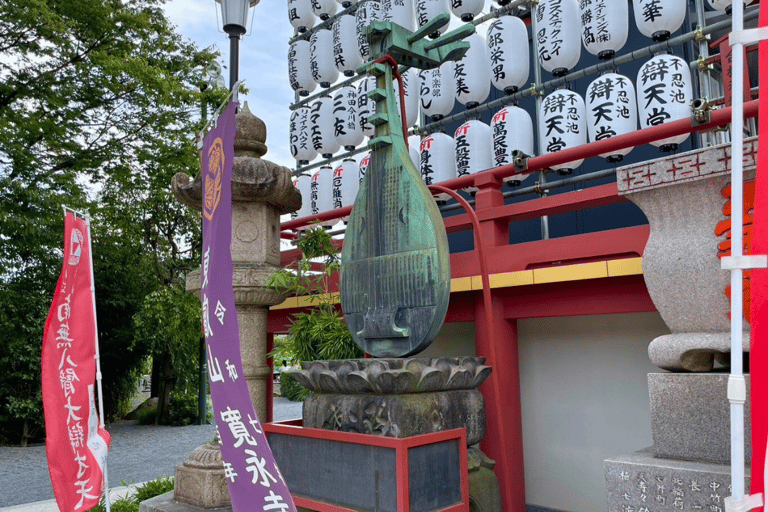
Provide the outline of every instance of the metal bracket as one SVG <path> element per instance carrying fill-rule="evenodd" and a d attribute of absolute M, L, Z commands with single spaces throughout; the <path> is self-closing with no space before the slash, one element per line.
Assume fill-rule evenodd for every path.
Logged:
<path fill-rule="evenodd" d="M 744 404 L 746 401 L 746 384 L 743 375 L 729 375 L 727 387 L 727 397 L 730 403 L 735 404 Z"/>
<path fill-rule="evenodd" d="M 744 270 L 768 268 L 768 255 L 743 255 L 741 256 L 729 256 L 721 258 L 721 270 L 731 270 L 740 269 Z"/>
<path fill-rule="evenodd" d="M 713 104 L 706 98 L 697 98 L 691 102 L 692 112 L 692 124 L 697 125 L 708 124 L 711 118 L 710 111 Z"/>
<path fill-rule="evenodd" d="M 700 56 L 697 60 L 697 69 L 700 71 L 713 71 L 715 67 L 711 64 L 707 64 L 706 62 L 707 58 L 706 60 L 703 56 Z"/>
<path fill-rule="evenodd" d="M 729 35 L 729 45 L 733 46 L 737 44 L 741 44 L 745 45 L 754 43 L 768 39 L 768 27 L 758 27 L 760 28 L 747 29 L 737 32 L 731 32 Z"/>
<path fill-rule="evenodd" d="M 696 29 L 694 38 L 696 41 L 709 40 L 710 38 L 709 34 L 705 34 L 702 26 L 700 26 Z"/>

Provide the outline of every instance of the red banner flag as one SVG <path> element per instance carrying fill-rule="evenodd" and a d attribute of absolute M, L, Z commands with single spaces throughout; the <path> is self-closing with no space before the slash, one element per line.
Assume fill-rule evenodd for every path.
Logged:
<path fill-rule="evenodd" d="M 56 501 L 61 512 L 85 511 L 98 504 L 102 495 L 107 452 L 110 436 L 99 424 L 94 393 L 96 374 L 96 345 L 97 339 L 92 281 L 89 225 L 85 220 L 67 212 L 65 216 L 65 239 L 63 267 L 45 326 L 42 351 L 42 393 L 46 431 L 46 448 L 50 474 Z"/>
<path fill-rule="evenodd" d="M 765 406 L 768 402 L 768 270 L 756 269 L 752 271 L 751 286 L 751 336 L 750 359 L 750 394 L 752 437 L 751 494 L 765 493 L 766 459 L 766 447 L 768 439 L 768 410 Z M 755 195 L 753 248 L 752 253 L 758 255 L 768 254 L 768 175 L 768 144 L 762 142 L 759 147 Z M 760 41 L 759 46 L 759 84 L 768 84 L 768 41 Z M 768 100 L 760 97 L 758 135 L 768 133 Z M 759 27 L 768 26 L 768 10 L 760 7 Z M 754 510 L 764 509 L 760 507 Z"/>

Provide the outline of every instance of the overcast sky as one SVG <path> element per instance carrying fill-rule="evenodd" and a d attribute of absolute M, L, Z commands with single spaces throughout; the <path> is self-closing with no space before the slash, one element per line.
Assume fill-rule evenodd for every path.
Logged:
<path fill-rule="evenodd" d="M 287 14 L 285 0 L 263 0 L 251 10 L 251 15 L 255 17 L 248 34 L 242 38 L 240 48 L 240 78 L 251 92 L 240 99 L 247 101 L 251 111 L 265 122 L 268 130 L 267 145 L 269 149 L 265 158 L 274 162 L 291 168 L 295 167 L 295 160 L 291 157 L 288 141 L 289 106 L 295 97 L 288 81 L 287 62 L 288 42 L 293 33 Z M 223 66 L 229 64 L 229 42 L 227 36 L 221 29 L 219 4 L 212 0 L 169 0 L 164 7 L 168 17 L 184 37 L 196 43 L 199 48 L 216 45 L 222 55 L 220 62 Z M 224 77 L 228 81 L 230 71 L 224 70 Z"/>

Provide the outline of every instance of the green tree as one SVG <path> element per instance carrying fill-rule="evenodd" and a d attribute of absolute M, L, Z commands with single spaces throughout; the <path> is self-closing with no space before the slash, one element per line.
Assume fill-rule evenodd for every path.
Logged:
<path fill-rule="evenodd" d="M 172 390 L 176 387 L 179 391 L 189 394 L 194 393 L 198 385 L 199 344 L 201 336 L 201 305 L 199 299 L 185 291 L 183 283 L 179 282 L 171 286 L 147 296 L 140 311 L 133 317 L 134 335 L 134 342 L 150 350 L 154 358 L 158 359 L 162 370 L 158 406 L 157 423 L 164 423 L 168 418 L 168 407 Z"/>
<path fill-rule="evenodd" d="M 0 3 L 0 148 L 0 318 L 9 346 L 0 357 L 0 392 L 16 401 L 0 400 L 0 441 L 18 442 L 41 433 L 39 402 L 39 354 L 43 325 L 60 269 L 63 226 L 61 204 L 91 212 L 93 219 L 94 269 L 107 417 L 123 413 L 139 363 L 153 350 L 133 337 L 132 317 L 140 310 L 146 296 L 171 284 L 199 258 L 199 221 L 169 195 L 169 181 L 176 171 L 196 174 L 199 164 L 192 133 L 199 128 L 200 88 L 195 79 L 216 54 L 181 39 L 162 13 L 160 0 L 8 0 Z M 208 94 L 220 98 L 221 92 L 209 88 Z"/>

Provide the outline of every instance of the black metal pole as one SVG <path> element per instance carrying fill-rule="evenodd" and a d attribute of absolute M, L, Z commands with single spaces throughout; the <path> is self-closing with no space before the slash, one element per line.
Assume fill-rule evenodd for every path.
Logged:
<path fill-rule="evenodd" d="M 239 30 L 237 31 L 233 30 L 229 32 L 230 46 L 230 63 L 229 86 L 231 92 L 235 84 L 239 78 L 239 45 L 241 34 Z"/>

